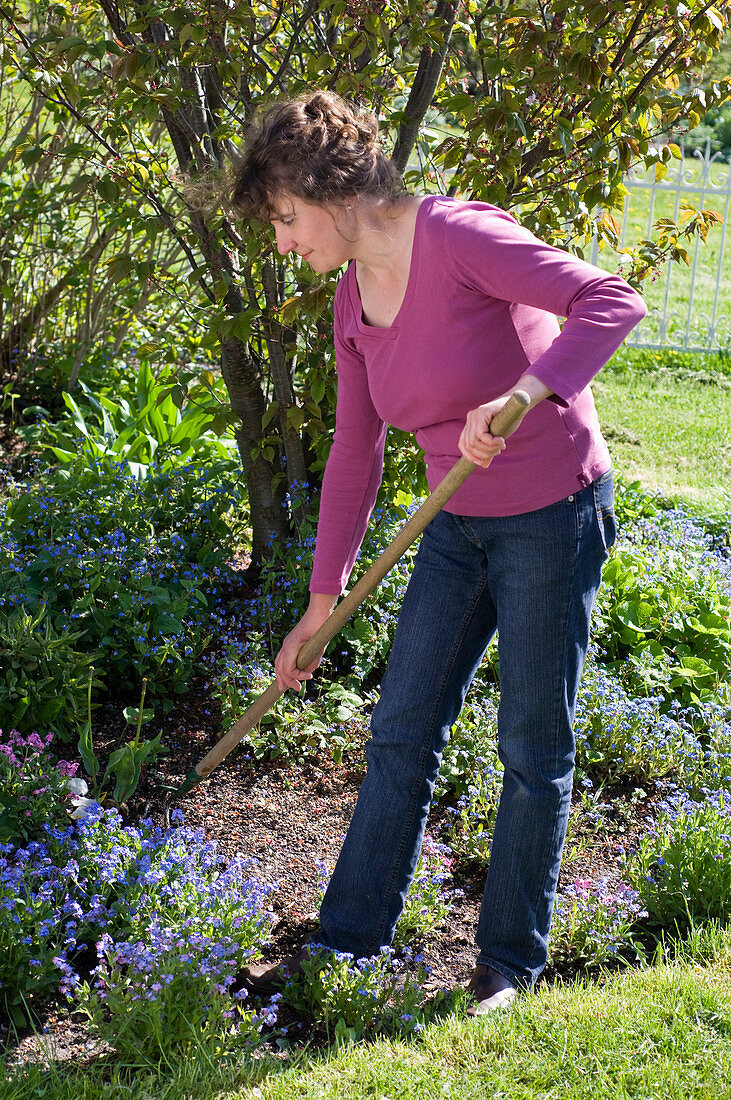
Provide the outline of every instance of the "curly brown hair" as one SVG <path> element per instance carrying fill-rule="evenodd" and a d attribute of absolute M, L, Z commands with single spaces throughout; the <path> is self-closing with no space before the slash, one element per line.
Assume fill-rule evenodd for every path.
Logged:
<path fill-rule="evenodd" d="M 350 196 L 364 196 L 394 201 L 404 193 L 402 180 L 396 168 L 383 151 L 378 140 L 378 123 L 374 114 L 349 103 L 333 93 L 320 90 L 278 104 L 270 108 L 248 134 L 244 162 L 235 173 L 230 205 L 242 218 L 270 220 L 276 196 L 283 191 L 315 204 L 344 200 Z"/>

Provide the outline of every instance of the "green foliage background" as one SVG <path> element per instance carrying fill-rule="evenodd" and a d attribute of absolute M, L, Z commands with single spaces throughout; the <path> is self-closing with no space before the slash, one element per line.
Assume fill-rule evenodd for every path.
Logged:
<path fill-rule="evenodd" d="M 0 129 L 0 372 L 7 408 L 17 417 L 32 403 L 54 414 L 63 388 L 105 377 L 110 354 L 205 371 L 219 361 L 231 408 L 217 427 L 234 435 L 248 486 L 254 560 L 260 558 L 269 539 L 287 537 L 291 519 L 285 491 L 304 482 L 316 490 L 329 444 L 335 390 L 329 312 L 333 286 L 293 260 L 278 258 L 266 229 L 237 225 L 220 205 L 226 171 L 239 160 L 243 132 L 256 111 L 273 100 L 319 84 L 374 107 L 381 120 L 384 142 L 411 189 L 441 190 L 504 205 L 544 238 L 580 252 L 595 231 L 611 246 L 617 245 L 612 212 L 624 199 L 623 172 L 638 158 L 663 175 L 678 129 L 694 125 L 728 95 L 729 80 L 715 76 L 701 85 L 701 73 L 722 43 L 728 4 L 579 2 L 513 4 L 416 0 L 364 4 L 357 0 L 311 0 L 293 5 L 209 0 L 128 5 L 15 0 L 0 6 L 0 64 L 7 103 Z M 405 482 L 409 492 L 422 488 L 417 452 L 398 438 L 388 450 L 384 491 L 392 500 Z M 683 234 L 666 226 L 662 237 L 635 250 L 625 273 L 639 283 L 666 259 L 678 259 Z M 683 232 L 705 235 L 709 223 L 701 216 L 686 223 Z"/>

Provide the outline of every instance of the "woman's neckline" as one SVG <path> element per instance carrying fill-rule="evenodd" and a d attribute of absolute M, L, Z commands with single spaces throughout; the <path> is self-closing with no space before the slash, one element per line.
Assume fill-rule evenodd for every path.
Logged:
<path fill-rule="evenodd" d="M 411 297 L 418 267 L 420 247 L 420 224 L 422 220 L 422 212 L 435 199 L 440 196 L 426 195 L 421 197 L 414 218 L 408 272 L 401 301 L 389 325 L 373 325 L 364 319 L 364 312 L 356 270 L 356 261 L 352 265 L 350 276 L 353 299 L 358 326 L 365 332 L 387 335 L 397 328 L 400 316 L 404 311 Z"/>

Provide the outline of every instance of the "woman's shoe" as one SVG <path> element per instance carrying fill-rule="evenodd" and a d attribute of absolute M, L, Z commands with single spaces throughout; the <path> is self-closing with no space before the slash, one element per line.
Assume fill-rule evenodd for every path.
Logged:
<path fill-rule="evenodd" d="M 496 1009 L 506 1006 L 515 999 L 518 993 L 518 989 L 501 974 L 485 964 L 478 964 L 467 987 L 472 999 L 466 1013 L 472 1016 L 487 1014 Z"/>
<path fill-rule="evenodd" d="M 245 988 L 248 992 L 261 996 L 268 996 L 278 992 L 289 979 L 301 973 L 303 960 L 310 957 L 310 947 L 308 943 L 294 955 L 283 960 L 279 963 L 264 962 L 245 967 L 237 974 L 233 989 Z"/>

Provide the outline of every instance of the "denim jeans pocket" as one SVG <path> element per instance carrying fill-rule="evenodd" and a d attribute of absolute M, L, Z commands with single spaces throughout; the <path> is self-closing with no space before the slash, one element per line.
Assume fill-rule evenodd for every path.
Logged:
<path fill-rule="evenodd" d="M 595 508 L 599 530 L 604 546 L 607 551 L 614 545 L 617 535 L 617 524 L 614 505 L 613 471 L 609 470 L 592 483 L 592 487 Z"/>

